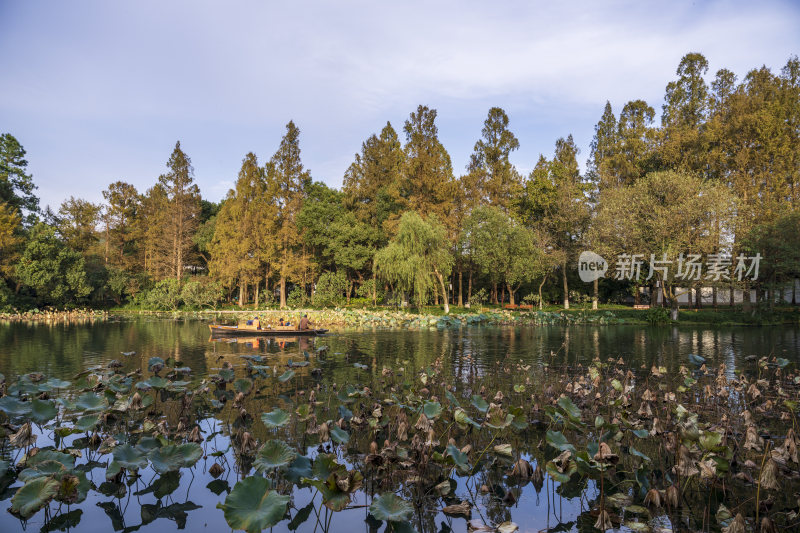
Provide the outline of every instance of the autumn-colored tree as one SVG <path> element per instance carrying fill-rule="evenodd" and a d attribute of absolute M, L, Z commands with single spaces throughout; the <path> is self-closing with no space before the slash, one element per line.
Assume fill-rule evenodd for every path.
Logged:
<path fill-rule="evenodd" d="M 11 279 L 14 274 L 14 267 L 18 259 L 20 251 L 20 246 L 24 242 L 21 233 L 22 221 L 18 211 L 6 202 L 0 202 L 0 278 Z M 0 279 L 0 283 L 3 283 L 3 279 Z"/>
<path fill-rule="evenodd" d="M 234 189 L 230 191 L 218 214 L 213 238 L 210 245 L 210 273 L 223 281 L 230 287 L 237 283 L 239 287 L 239 307 L 244 306 L 248 284 L 255 283 L 258 295 L 259 281 L 262 275 L 269 248 L 268 240 L 273 230 L 273 223 L 276 209 L 267 193 L 267 186 L 263 168 L 259 167 L 256 155 L 251 152 L 245 157 Z"/>
<path fill-rule="evenodd" d="M 311 182 L 311 177 L 308 171 L 303 167 L 299 142 L 300 129 L 291 121 L 286 126 L 286 132 L 277 151 L 266 165 L 267 190 L 277 206 L 277 210 L 270 254 L 270 263 L 274 264 L 279 280 L 281 309 L 286 306 L 286 281 L 301 282 L 309 267 L 309 257 L 303 246 L 302 236 L 299 231 L 296 218 L 302 207 L 307 189 Z"/>

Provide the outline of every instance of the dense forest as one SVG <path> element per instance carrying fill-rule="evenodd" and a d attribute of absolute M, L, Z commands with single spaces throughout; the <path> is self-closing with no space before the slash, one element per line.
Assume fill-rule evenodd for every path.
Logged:
<path fill-rule="evenodd" d="M 145 192 L 122 180 L 109 184 L 99 204 L 71 196 L 55 210 L 40 207 L 22 144 L 10 133 L 0 138 L 0 310 L 54 307 L 129 305 L 155 309 L 202 308 L 228 303 L 287 306 L 361 304 L 468 306 L 484 302 L 549 303 L 623 301 L 656 282 L 666 301 L 676 303 L 679 284 L 673 272 L 659 272 L 650 280 L 603 279 L 593 284 L 577 280 L 577 254 L 588 248 L 609 257 L 634 250 L 648 259 L 693 254 L 762 255 L 760 274 L 755 281 L 699 278 L 691 283 L 723 291 L 752 286 L 759 301 L 774 301 L 774 289 L 800 276 L 800 60 L 793 56 L 777 75 L 765 67 L 753 69 L 741 80 L 724 68 L 711 77 L 705 56 L 692 52 L 681 59 L 674 79 L 668 83 L 658 125 L 656 110 L 643 100 L 627 101 L 618 112 L 607 102 L 596 127 L 584 174 L 580 171 L 578 150 L 571 135 L 556 140 L 551 156 L 540 156 L 529 175 L 521 175 L 509 158 L 520 147 L 505 110 L 491 107 L 465 171 L 458 173 L 437 134 L 437 110 L 421 105 L 410 114 L 399 133 L 391 123 L 367 138 L 344 175 L 341 191 L 314 180 L 301 161 L 300 129 L 290 121 L 275 153 L 266 162 L 250 152 L 244 156 L 235 186 L 219 204 L 202 198 L 194 179 L 190 157 L 177 142 L 160 177 Z"/>

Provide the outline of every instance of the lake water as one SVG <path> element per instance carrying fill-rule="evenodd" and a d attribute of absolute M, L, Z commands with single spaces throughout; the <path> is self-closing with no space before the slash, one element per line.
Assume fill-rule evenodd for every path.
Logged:
<path fill-rule="evenodd" d="M 713 365 L 726 364 L 727 371 L 755 371 L 751 356 L 770 356 L 800 363 L 800 330 L 797 326 L 744 328 L 608 326 L 538 327 L 475 327 L 439 330 L 344 330 L 313 338 L 211 340 L 207 321 L 146 316 L 75 325 L 0 323 L 0 371 L 10 383 L 22 374 L 35 373 L 75 382 L 82 371 L 118 360 L 124 373 L 139 371 L 146 377 L 150 357 L 160 357 L 192 370 L 188 380 L 196 384 L 220 371 L 227 361 L 240 376 L 247 360 L 239 356 L 260 355 L 271 368 L 269 382 L 244 404 L 254 420 L 253 436 L 263 442 L 274 436 L 259 421 L 260 414 L 280 405 L 293 410 L 300 391 L 337 391 L 347 385 L 380 387 L 382 368 L 413 378 L 438 360 L 445 378 L 465 395 L 484 385 L 491 395 L 514 377 L 509 364 L 567 369 L 585 365 L 594 359 L 621 358 L 634 368 L 665 367 L 674 374 L 691 353 L 703 356 Z M 157 499 L 151 483 L 158 478 L 149 468 L 128 487 L 113 494 L 92 490 L 85 501 L 70 507 L 52 502 L 48 512 L 40 511 L 24 523 L 8 512 L 0 512 L 0 531 L 66 530 L 75 531 L 229 531 L 222 511 L 215 508 L 248 468 L 240 468 L 228 445 L 230 428 L 235 426 L 236 413 L 226 408 L 216 414 L 197 413 L 203 432 L 213 437 L 202 444 L 206 455 L 194 468 L 181 471 L 172 490 Z M 573 491 L 542 492 L 529 483 L 515 488 L 516 502 L 502 501 L 501 483 L 488 471 L 471 482 L 457 478 L 457 495 L 470 495 L 478 504 L 471 518 L 497 524 L 511 519 L 524 531 L 538 532 L 543 529 L 591 531 L 592 519 L 585 512 L 598 489 L 590 482 Z M 351 508 L 334 514 L 323 508 L 312 513 L 298 531 L 334 531 L 378 531 L 367 519 L 368 496 L 361 490 L 354 495 Z M 419 532 L 466 531 L 466 521 L 421 508 L 412 520 Z M 542 433 L 530 430 L 511 438 L 511 444 L 532 462 L 536 447 L 541 448 Z M 306 488 L 294 490 L 291 516 L 311 502 L 314 491 Z M 214 463 L 213 450 L 224 452 L 225 472 L 216 482 L 207 470 Z M 296 368 L 296 377 L 284 383 L 274 378 L 294 362 L 304 361 L 310 352 L 309 366 Z M 90 469 L 87 475 L 97 488 L 105 481 L 104 468 Z M 676 530 L 693 523 L 690 516 L 685 523 L 661 517 L 653 520 Z M 21 482 L 0 487 L 4 508 Z M 527 381 L 528 393 L 546 385 L 535 379 Z M 45 447 L 52 437 L 45 431 L 36 445 Z M 288 519 L 275 526 L 274 531 L 288 531 Z M 481 484 L 491 487 L 489 494 L 477 494 Z M 367 480 L 365 487 L 378 488 L 379 480 Z M 96 455 L 92 458 L 104 464 L 110 456 Z M 324 344 L 328 349 L 317 357 L 315 350 Z M 6 448 L 5 458 L 20 459 Z M 355 441 L 369 436 L 353 435 Z M 316 445 L 307 449 L 313 455 Z"/>

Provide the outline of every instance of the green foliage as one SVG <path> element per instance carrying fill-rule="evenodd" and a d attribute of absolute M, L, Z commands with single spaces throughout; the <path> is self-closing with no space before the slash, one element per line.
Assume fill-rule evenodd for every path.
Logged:
<path fill-rule="evenodd" d="M 286 300 L 286 304 L 291 308 L 302 308 L 308 306 L 310 300 L 304 288 L 296 284 L 291 290 Z"/>
<path fill-rule="evenodd" d="M 315 306 L 328 307 L 338 306 L 343 304 L 345 300 L 345 294 L 348 289 L 349 283 L 343 271 L 336 271 L 334 272 L 324 272 L 318 279 L 312 302 Z"/>
<path fill-rule="evenodd" d="M 35 290 L 39 303 L 47 305 L 74 305 L 81 302 L 91 291 L 91 287 L 88 285 L 84 260 L 80 253 L 67 247 L 56 235 L 55 229 L 40 222 L 32 228 L 30 237 L 26 245 L 16 269 L 16 273 L 21 282 Z"/>
<path fill-rule="evenodd" d="M 181 288 L 180 283 L 177 279 L 171 278 L 167 278 L 155 284 L 155 286 L 141 296 L 141 301 L 147 308 L 159 310 L 176 310 L 180 306 L 181 300 Z"/>
<path fill-rule="evenodd" d="M 406 212 L 401 219 L 397 235 L 390 241 L 389 245 L 376 254 L 375 262 L 378 274 L 383 278 L 395 284 L 400 290 L 414 293 L 418 306 L 424 305 L 430 294 L 437 290 L 437 280 L 444 294 L 444 278 L 449 276 L 453 265 L 453 259 L 445 229 L 434 215 L 426 221 L 415 212 Z"/>
<path fill-rule="evenodd" d="M 206 278 L 194 279 L 185 282 L 181 290 L 180 297 L 186 307 L 192 309 L 215 308 L 224 295 L 224 291 L 221 282 L 217 281 L 213 281 Z"/>
<path fill-rule="evenodd" d="M 645 313 L 645 318 L 648 323 L 653 324 L 666 324 L 670 322 L 669 310 L 664 307 L 650 307 Z"/>

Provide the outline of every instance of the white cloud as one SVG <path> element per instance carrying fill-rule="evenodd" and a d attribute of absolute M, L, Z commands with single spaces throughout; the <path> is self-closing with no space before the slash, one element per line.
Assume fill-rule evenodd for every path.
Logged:
<path fill-rule="evenodd" d="M 304 162 L 320 177 L 335 185 L 364 138 L 390 120 L 400 132 L 404 118 L 420 102 L 440 108 L 440 130 L 458 171 L 463 168 L 489 105 L 505 106 L 523 146 L 516 158 L 522 167 L 531 167 L 540 151 L 550 153 L 555 138 L 573 132 L 586 153 L 594 125 L 607 98 L 618 111 L 626 100 L 643 97 L 656 107 L 683 53 L 699 50 L 709 58 L 712 71 L 724 66 L 741 74 L 764 63 L 777 71 L 791 54 L 800 52 L 800 9 L 789 3 L 595 2 L 574 3 L 516 2 L 295 3 L 280 7 L 259 2 L 150 2 L 71 4 L 26 4 L 0 6 L 0 47 L 14 52 L 4 54 L 4 83 L 0 85 L 0 129 L 11 131 L 25 144 L 43 199 L 55 204 L 61 199 L 64 172 L 80 176 L 80 194 L 98 199 L 100 188 L 120 177 L 138 181 L 141 189 L 156 179 L 176 138 L 184 139 L 205 194 L 221 197 L 235 176 L 244 152 L 254 149 L 264 161 L 276 147 L 285 123 L 293 117 L 303 131 Z M 55 140 L 52 130 L 64 133 Z"/>

